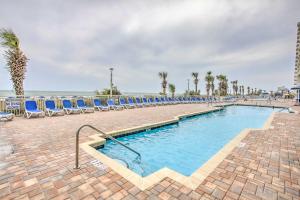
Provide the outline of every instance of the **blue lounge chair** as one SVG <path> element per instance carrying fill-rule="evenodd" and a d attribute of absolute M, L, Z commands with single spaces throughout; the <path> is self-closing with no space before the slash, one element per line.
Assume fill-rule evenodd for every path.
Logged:
<path fill-rule="evenodd" d="M 174 99 L 170 97 L 168 97 L 168 102 L 171 104 L 176 104 L 176 103 L 175 99 Z"/>
<path fill-rule="evenodd" d="M 173 97 L 175 98 L 172 98 L 175 103 L 176 104 L 180 104 L 180 101 L 178 97 Z"/>
<path fill-rule="evenodd" d="M 81 110 L 77 108 L 73 107 L 71 101 L 67 99 L 64 99 L 63 102 L 63 108 L 66 113 L 66 114 L 79 113 L 81 112 Z"/>
<path fill-rule="evenodd" d="M 83 99 L 79 99 L 75 102 L 77 102 L 77 108 L 80 109 L 82 113 L 90 112 L 94 112 L 94 108 L 92 107 L 87 106 Z"/>
<path fill-rule="evenodd" d="M 37 106 L 37 102 L 34 100 L 25 100 L 24 106 L 25 110 L 24 116 L 29 119 L 30 117 L 35 116 L 40 116 L 45 117 L 45 113 L 43 111 L 39 110 Z"/>
<path fill-rule="evenodd" d="M 188 104 L 189 102 L 190 104 L 190 101 L 188 97 L 184 97 L 183 100 L 184 98 L 184 102 Z"/>
<path fill-rule="evenodd" d="M 157 105 L 162 105 L 162 103 L 157 96 L 156 98 L 155 96 L 154 101 L 156 104 Z"/>
<path fill-rule="evenodd" d="M 150 105 L 155 106 L 156 106 L 156 104 L 153 98 L 151 97 L 147 99 L 149 100 L 148 101 Z"/>
<path fill-rule="evenodd" d="M 167 105 L 168 103 L 168 101 L 167 103 L 164 97 L 161 97 L 159 100 L 161 101 L 162 105 Z"/>
<path fill-rule="evenodd" d="M 142 104 L 143 102 L 144 106 L 151 106 L 151 103 L 146 99 L 148 98 L 144 97 L 142 99 Z"/>
<path fill-rule="evenodd" d="M 64 115 L 64 111 L 61 109 L 59 109 L 57 108 L 54 100 L 46 100 L 45 102 L 46 114 L 47 112 L 48 116 L 52 116 L 56 114 L 60 114 Z"/>
<path fill-rule="evenodd" d="M 173 103 L 169 101 L 168 97 L 164 97 L 164 100 L 168 106 L 169 105 Z"/>
<path fill-rule="evenodd" d="M 197 103 L 197 99 L 195 97 L 191 97 L 191 102 L 193 103 Z"/>
<path fill-rule="evenodd" d="M 137 97 L 135 98 L 137 107 L 143 107 L 144 106 L 142 102 L 141 98 Z"/>
<path fill-rule="evenodd" d="M 0 121 L 5 120 L 5 121 L 9 121 L 13 119 L 14 118 L 14 114 L 5 112 L 0 112 Z"/>
<path fill-rule="evenodd" d="M 184 103 L 183 97 L 178 97 L 178 101 L 180 104 Z"/>
<path fill-rule="evenodd" d="M 102 104 L 100 100 L 101 99 L 93 99 L 94 104 L 94 108 L 100 111 L 100 110 L 103 111 L 109 111 L 109 107 Z"/>
<path fill-rule="evenodd" d="M 136 104 L 134 102 L 132 98 L 128 97 L 127 102 L 128 100 L 128 104 L 134 108 L 136 108 Z"/>
<path fill-rule="evenodd" d="M 127 101 L 123 98 L 119 98 L 120 105 L 126 108 L 127 109 L 135 108 L 135 106 L 133 105 L 131 105 L 125 102 Z"/>
<path fill-rule="evenodd" d="M 114 99 L 108 99 L 107 102 L 108 107 L 111 109 L 117 110 L 121 110 L 125 108 L 124 107 L 120 105 L 116 105 Z"/>
<path fill-rule="evenodd" d="M 171 97 L 170 99 L 167 97 L 165 97 L 165 102 L 169 105 L 173 104 L 172 99 L 171 101 Z"/>

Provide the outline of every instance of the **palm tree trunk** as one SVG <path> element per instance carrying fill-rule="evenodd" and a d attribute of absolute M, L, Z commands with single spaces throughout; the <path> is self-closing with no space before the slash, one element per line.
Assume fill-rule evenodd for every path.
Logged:
<path fill-rule="evenodd" d="M 20 78 L 16 77 L 17 78 L 13 78 L 13 85 L 15 92 L 17 96 L 24 96 L 23 80 L 24 79 Z"/>

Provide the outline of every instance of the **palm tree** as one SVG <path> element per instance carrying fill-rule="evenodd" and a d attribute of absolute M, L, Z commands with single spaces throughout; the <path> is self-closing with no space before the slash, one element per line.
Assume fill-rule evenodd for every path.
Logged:
<path fill-rule="evenodd" d="M 219 92 L 220 96 L 225 96 L 227 95 L 228 85 L 228 81 L 226 76 L 221 74 L 217 76 L 217 80 L 219 80 L 219 85 L 218 83 L 219 87 Z"/>
<path fill-rule="evenodd" d="M 235 80 L 235 93 L 237 96 L 238 92 L 238 82 L 239 81 Z"/>
<path fill-rule="evenodd" d="M 174 84 L 170 84 L 168 85 L 169 91 L 172 95 L 172 98 L 174 98 L 175 92 L 176 89 Z"/>
<path fill-rule="evenodd" d="M 232 87 L 232 93 L 234 96 L 235 88 L 235 81 L 231 81 Z"/>
<path fill-rule="evenodd" d="M 254 93 L 256 96 L 257 94 L 257 88 L 255 88 Z"/>
<path fill-rule="evenodd" d="M 195 90 L 195 94 L 198 94 L 198 81 L 199 83 L 198 76 L 198 72 L 193 72 L 192 75 L 193 79 L 194 77 Z"/>
<path fill-rule="evenodd" d="M 251 88 L 251 95 L 255 94 L 254 93 L 253 88 Z"/>
<path fill-rule="evenodd" d="M 2 40 L 1 45 L 6 48 L 7 48 L 7 51 L 5 51 L 5 57 L 7 61 L 8 68 L 16 95 L 24 96 L 24 88 L 23 84 L 25 77 L 26 67 L 28 59 L 27 58 L 24 53 L 20 50 L 19 40 L 18 38 L 13 31 L 4 29 L 0 29 L 0 37 Z"/>
<path fill-rule="evenodd" d="M 244 96 L 244 86 L 242 86 L 242 96 Z"/>
<path fill-rule="evenodd" d="M 242 93 L 242 86 L 240 84 L 239 89 L 239 95 L 243 94 Z"/>
<path fill-rule="evenodd" d="M 213 75 L 211 78 L 211 89 L 213 97 L 215 93 L 214 88 L 215 90 L 214 79 L 215 79 Z"/>
<path fill-rule="evenodd" d="M 248 85 L 247 90 L 247 94 L 250 95 L 250 87 Z"/>
<path fill-rule="evenodd" d="M 162 84 L 161 82 L 162 86 L 162 88 L 163 92 L 162 90 L 163 95 L 167 95 L 166 94 L 167 80 L 166 80 L 168 73 L 166 72 L 159 72 L 159 76 L 162 80 Z"/>
<path fill-rule="evenodd" d="M 231 81 L 232 85 L 233 93 L 233 95 L 237 95 L 238 91 L 238 82 L 236 79 L 235 81 Z"/>
<path fill-rule="evenodd" d="M 212 72 L 210 71 L 208 71 L 205 78 L 206 84 L 206 88 L 207 96 L 209 96 L 209 93 L 212 87 L 212 83 L 213 79 Z"/>

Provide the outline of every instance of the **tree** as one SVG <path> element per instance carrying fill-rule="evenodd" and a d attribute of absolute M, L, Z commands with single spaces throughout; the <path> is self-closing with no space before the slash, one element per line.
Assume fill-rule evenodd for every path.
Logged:
<path fill-rule="evenodd" d="M 174 98 L 175 92 L 176 89 L 174 84 L 169 84 L 168 86 L 170 94 L 171 92 L 172 98 Z"/>
<path fill-rule="evenodd" d="M 231 81 L 232 85 L 233 93 L 233 95 L 237 95 L 238 89 L 238 82 L 236 79 L 235 81 Z"/>
<path fill-rule="evenodd" d="M 247 94 L 250 95 L 250 87 L 248 85 L 247 90 Z"/>
<path fill-rule="evenodd" d="M 244 86 L 242 86 L 242 96 L 244 96 Z"/>
<path fill-rule="evenodd" d="M 162 91 L 163 89 L 162 94 L 165 95 L 166 95 L 167 79 L 166 81 L 167 77 L 167 74 L 168 76 L 167 72 L 159 72 L 159 76 L 162 80 L 162 84 L 161 82 L 162 86 Z"/>
<path fill-rule="evenodd" d="M 207 96 L 209 96 L 210 92 L 211 88 L 212 90 L 212 85 L 214 80 L 214 76 L 213 78 L 212 73 L 211 71 L 208 71 L 205 77 L 206 84 L 206 88 Z M 213 89 L 212 92 L 213 94 Z"/>
<path fill-rule="evenodd" d="M 215 77 L 213 75 L 211 78 L 211 88 L 212 96 L 216 95 L 215 94 L 215 88 L 214 81 Z"/>
<path fill-rule="evenodd" d="M 114 86 L 112 88 L 112 95 L 121 95 L 121 92 L 116 88 L 118 87 Z M 102 95 L 110 95 L 110 88 L 105 88 L 104 90 L 103 88 Z"/>
<path fill-rule="evenodd" d="M 219 81 L 219 95 L 221 96 L 225 96 L 227 95 L 228 85 L 228 80 L 226 76 L 221 74 L 217 76 L 217 80 Z"/>
<path fill-rule="evenodd" d="M 258 89 L 257 94 L 257 95 L 261 95 L 262 93 L 262 89 Z"/>
<path fill-rule="evenodd" d="M 195 88 L 195 92 L 196 94 L 200 94 L 200 92 L 198 92 L 198 81 L 199 83 L 198 77 L 198 73 L 197 72 L 193 72 L 192 75 L 192 76 L 194 79 Z"/>
<path fill-rule="evenodd" d="M 16 95 L 24 96 L 24 85 L 23 83 L 25 79 L 25 75 L 28 58 L 25 55 L 21 50 L 20 47 L 19 39 L 18 38 L 13 31 L 4 29 L 0 29 L 0 37 L 2 40 L 1 45 L 7 49 L 5 52 L 5 57 L 7 62 L 8 70 L 10 73 L 11 78 Z"/>

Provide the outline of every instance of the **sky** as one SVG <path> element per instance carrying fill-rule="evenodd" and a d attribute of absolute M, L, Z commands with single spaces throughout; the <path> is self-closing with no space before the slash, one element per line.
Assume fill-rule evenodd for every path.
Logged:
<path fill-rule="evenodd" d="M 122 92 L 159 92 L 161 87 L 158 75 L 160 71 L 168 72 L 168 82 L 175 84 L 177 92 L 183 92 L 187 87 L 187 79 L 192 79 L 191 72 L 198 72 L 200 91 L 204 93 L 205 83 L 204 78 L 207 71 L 212 71 L 214 75 L 225 74 L 229 80 L 238 80 L 240 85 L 269 90 L 273 90 L 282 85 L 289 87 L 293 86 L 293 78 L 295 58 L 297 24 L 300 20 L 300 0 L 294 0 L 193 0 L 188 1 L 178 0 L 160 0 L 112 1 L 90 0 L 25 0 L 0 0 L 0 28 L 12 29 L 20 39 L 21 48 L 29 59 L 25 83 L 25 90 L 56 90 L 89 91 L 99 90 L 109 87 L 109 68 L 114 67 L 114 83 Z M 12 86 L 4 57 L 4 48 L 0 46 L 0 90 L 11 90 Z M 194 88 L 191 80 L 190 87 Z"/>

